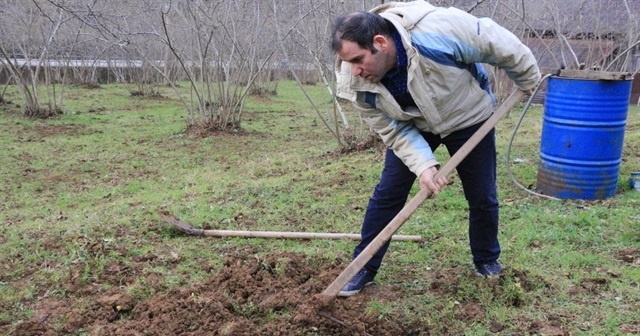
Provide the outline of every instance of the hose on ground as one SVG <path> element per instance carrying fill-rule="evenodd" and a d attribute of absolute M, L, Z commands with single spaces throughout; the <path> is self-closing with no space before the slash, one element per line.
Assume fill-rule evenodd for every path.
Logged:
<path fill-rule="evenodd" d="M 554 74 L 548 74 L 541 78 L 541 79 L 534 91 L 528 99 L 514 128 L 509 141 L 506 156 L 506 165 L 508 174 L 512 181 L 519 187 L 528 193 L 537 196 L 553 200 L 557 200 L 560 201 L 561 199 L 555 197 L 542 194 L 538 193 L 534 191 L 530 190 L 519 182 L 517 180 L 514 176 L 511 170 L 511 162 L 510 158 L 511 154 L 512 146 L 514 140 L 517 132 L 529 108 L 532 103 L 533 99 L 539 90 L 542 84 L 545 80 Z"/>

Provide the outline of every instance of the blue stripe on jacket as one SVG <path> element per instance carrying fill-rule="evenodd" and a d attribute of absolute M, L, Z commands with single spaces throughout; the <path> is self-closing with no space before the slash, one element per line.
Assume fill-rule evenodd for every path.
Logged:
<path fill-rule="evenodd" d="M 464 43 L 449 36 L 433 34 L 412 34 L 412 44 L 419 52 L 424 57 L 443 65 L 455 67 L 469 71 L 479 84 L 481 88 L 489 94 L 495 104 L 495 98 L 491 90 L 490 85 L 489 77 L 482 64 L 476 62 L 484 61 L 490 63 L 493 56 L 488 56 L 476 49 Z"/>

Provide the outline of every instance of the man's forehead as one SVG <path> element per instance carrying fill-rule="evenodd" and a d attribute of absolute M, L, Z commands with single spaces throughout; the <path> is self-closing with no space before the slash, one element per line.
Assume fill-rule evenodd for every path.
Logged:
<path fill-rule="evenodd" d="M 367 50 L 360 47 L 357 43 L 350 41 L 343 41 L 341 50 L 337 54 L 343 61 L 348 62 L 352 62 L 356 61 L 361 58 L 366 54 Z"/>

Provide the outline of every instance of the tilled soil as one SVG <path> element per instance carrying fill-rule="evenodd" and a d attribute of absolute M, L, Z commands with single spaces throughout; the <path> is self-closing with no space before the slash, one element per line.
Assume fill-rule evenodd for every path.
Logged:
<path fill-rule="evenodd" d="M 346 298 L 337 298 L 321 304 L 318 296 L 338 275 L 345 267 L 337 261 L 319 260 L 307 260 L 304 256 L 291 253 L 278 253 L 261 259 L 250 255 L 228 257 L 224 262 L 224 268 L 207 280 L 186 288 L 178 288 L 160 293 L 138 302 L 122 288 L 116 287 L 107 293 L 100 293 L 91 298 L 89 305 L 78 305 L 72 297 L 62 300 L 44 298 L 38 302 L 33 317 L 16 328 L 15 335 L 23 336 L 48 335 L 64 335 L 82 330 L 92 335 L 329 335 L 414 335 L 428 334 L 426 325 L 421 325 L 418 319 L 397 313 L 391 318 L 381 319 L 377 316 L 368 314 L 365 308 L 372 297 L 381 302 L 397 299 L 393 291 L 383 286 L 374 286 L 366 288 L 367 294 Z"/>
<path fill-rule="evenodd" d="M 18 336 L 86 334 L 94 336 L 119 335 L 348 335 L 422 335 L 441 334 L 442 330 L 432 331 L 427 323 L 409 309 L 389 312 L 382 317 L 369 308 L 372 303 L 387 303 L 402 300 L 404 295 L 420 295 L 382 284 L 368 287 L 361 294 L 347 298 L 334 298 L 329 300 L 319 295 L 339 274 L 346 266 L 342 261 L 317 258 L 308 260 L 304 255 L 292 253 L 276 253 L 260 258 L 248 250 L 226 257 L 222 268 L 203 281 L 194 282 L 192 286 L 167 289 L 160 284 L 159 275 L 149 274 L 146 279 L 150 293 L 146 299 L 138 300 L 127 293 L 126 286 L 114 286 L 107 292 L 100 291 L 100 285 L 71 283 L 66 285 L 66 295 L 62 298 L 45 295 L 36 302 L 33 316 L 16 327 L 13 335 Z M 550 314 L 546 319 L 513 321 L 508 329 L 518 334 L 570 335 L 561 323 L 568 317 Z M 434 271 L 429 280 L 429 286 L 421 290 L 436 296 L 452 296 L 459 286 L 460 269 Z M 489 287 L 497 296 L 503 290 L 504 278 L 518 279 L 520 289 L 529 293 L 534 283 L 543 284 L 540 279 L 529 279 L 524 273 L 514 270 L 495 280 L 478 283 Z M 471 324 L 485 321 L 486 314 L 481 303 L 471 301 L 459 302 L 455 320 Z M 591 295 L 598 296 L 609 280 L 605 277 L 585 280 L 568 294 L 587 298 Z M 617 258 L 623 261 L 637 263 L 640 258 L 640 251 L 633 249 L 619 251 Z M 499 333 L 506 327 L 493 320 L 487 326 L 492 332 Z M 637 324 L 626 324 L 620 327 L 621 332 L 638 332 Z M 523 304 L 516 296 L 503 304 L 516 308 Z M 116 264 L 108 269 L 118 274 L 123 275 L 122 267 Z M 603 269 L 602 275 L 617 276 Z M 141 262 L 153 256 L 141 256 Z M 447 321 L 441 320 L 442 326 L 446 329 Z"/>

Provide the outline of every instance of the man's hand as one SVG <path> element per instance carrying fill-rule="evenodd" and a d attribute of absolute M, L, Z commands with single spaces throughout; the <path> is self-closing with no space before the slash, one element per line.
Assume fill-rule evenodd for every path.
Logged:
<path fill-rule="evenodd" d="M 448 179 L 446 177 L 442 177 L 435 181 L 434 177 L 437 172 L 437 167 L 433 166 L 421 173 L 419 180 L 420 188 L 425 188 L 431 192 L 430 198 L 435 198 L 440 191 L 442 187 L 448 183 Z"/>

